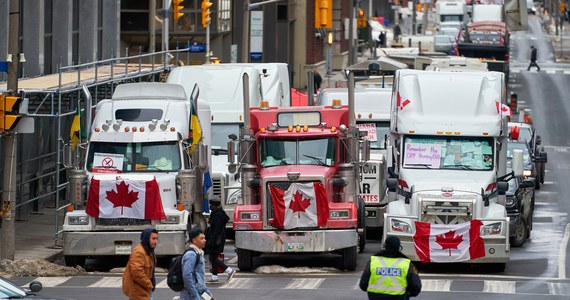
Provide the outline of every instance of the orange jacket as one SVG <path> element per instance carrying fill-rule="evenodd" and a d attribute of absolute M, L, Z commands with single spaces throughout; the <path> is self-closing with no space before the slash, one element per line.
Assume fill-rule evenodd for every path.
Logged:
<path fill-rule="evenodd" d="M 156 263 L 156 259 L 154 256 L 148 255 L 142 245 L 143 244 L 138 244 L 133 250 L 129 258 L 129 260 L 122 277 L 123 293 L 132 300 L 146 299 L 150 299 L 150 296 L 153 286 L 151 281 L 153 269 Z"/>

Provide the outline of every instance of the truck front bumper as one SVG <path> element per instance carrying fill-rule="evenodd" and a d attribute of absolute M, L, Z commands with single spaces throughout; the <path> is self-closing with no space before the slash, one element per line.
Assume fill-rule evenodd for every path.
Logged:
<path fill-rule="evenodd" d="M 140 241 L 140 232 L 63 232 L 63 254 L 71 256 L 100 256 L 129 255 L 132 250 Z M 185 231 L 161 231 L 159 234 L 159 242 L 155 252 L 157 256 L 161 256 L 178 255 L 184 252 L 186 239 Z"/>
<path fill-rule="evenodd" d="M 330 252 L 336 250 L 357 246 L 358 242 L 358 235 L 356 229 L 348 229 L 344 230 L 329 230 L 307 231 L 235 231 L 236 248 L 249 250 L 266 253 L 312 252 Z"/>
<path fill-rule="evenodd" d="M 366 215 L 365 213 L 366 227 L 373 228 L 382 228 L 384 225 L 384 214 L 386 211 L 386 205 L 382 206 L 366 206 L 365 209 Z"/>

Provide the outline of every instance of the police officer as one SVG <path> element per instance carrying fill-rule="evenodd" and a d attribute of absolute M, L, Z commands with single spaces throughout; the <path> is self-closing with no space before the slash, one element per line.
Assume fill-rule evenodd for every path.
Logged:
<path fill-rule="evenodd" d="M 420 293 L 422 285 L 416 268 L 406 256 L 401 251 L 401 246 L 400 241 L 397 237 L 391 236 L 386 239 L 383 250 L 370 258 L 370 262 L 366 265 L 359 284 L 361 290 L 366 291 L 368 295 L 368 299 L 374 300 L 381 299 L 408 299 L 416 296 Z"/>

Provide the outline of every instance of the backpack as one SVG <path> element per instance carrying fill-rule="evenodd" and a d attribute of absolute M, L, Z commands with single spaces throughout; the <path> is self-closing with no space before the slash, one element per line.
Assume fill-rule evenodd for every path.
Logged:
<path fill-rule="evenodd" d="M 182 259 L 185 254 L 190 250 L 194 252 L 198 255 L 198 253 L 193 248 L 189 248 L 181 255 L 175 256 L 177 257 L 172 258 L 171 262 L 169 266 L 167 278 L 167 284 L 170 288 L 172 290 L 176 292 L 181 292 L 184 288 L 184 284 L 182 268 Z M 195 268 L 200 260 L 196 259 L 196 263 Z"/>

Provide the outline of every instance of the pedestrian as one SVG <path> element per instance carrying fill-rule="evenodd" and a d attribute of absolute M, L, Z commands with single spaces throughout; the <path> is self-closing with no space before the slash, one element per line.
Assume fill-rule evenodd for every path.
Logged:
<path fill-rule="evenodd" d="M 530 68 L 534 66 L 537 67 L 538 71 L 540 71 L 540 68 L 538 64 L 537 63 L 537 48 L 532 45 L 530 46 L 531 50 L 531 54 L 530 63 L 527 69 L 527 71 L 530 71 Z"/>
<path fill-rule="evenodd" d="M 122 281 L 123 292 L 130 300 L 136 300 L 153 299 L 152 294 L 156 286 L 155 274 L 156 258 L 154 251 L 158 243 L 158 231 L 153 228 L 148 228 L 143 230 L 140 237 L 141 242 L 132 250 L 127 265 L 123 274 Z"/>
<path fill-rule="evenodd" d="M 385 47 L 386 37 L 386 33 L 383 31 L 381 31 L 379 35 L 379 44 L 381 48 Z"/>
<path fill-rule="evenodd" d="M 314 82 L 314 86 L 315 90 L 314 92 L 316 95 L 319 91 L 322 83 L 322 78 L 320 74 L 316 71 L 313 72 Z"/>
<path fill-rule="evenodd" d="M 189 244 L 190 251 L 186 251 L 182 259 L 182 269 L 184 284 L 184 288 L 180 293 L 180 300 L 192 300 L 213 299 L 212 295 L 205 283 L 205 265 L 204 252 L 203 250 L 206 244 L 206 239 L 202 230 L 198 228 L 193 228 L 188 232 L 190 245 Z"/>
<path fill-rule="evenodd" d="M 401 29 L 398 22 L 396 22 L 394 27 L 393 29 L 394 43 L 399 43 L 399 38 L 402 33 Z"/>
<path fill-rule="evenodd" d="M 359 285 L 362 291 L 366 291 L 368 295 L 368 299 L 406 299 L 419 295 L 422 286 L 421 281 L 416 268 L 406 256 L 401 251 L 401 245 L 400 241 L 397 237 L 391 236 L 386 239 L 383 250 L 372 256 L 367 264 L 361 277 Z"/>
<path fill-rule="evenodd" d="M 209 199 L 210 215 L 208 222 L 209 224 L 209 228 L 206 234 L 206 245 L 204 250 L 208 255 L 212 268 L 212 274 L 209 282 L 214 283 L 218 283 L 218 268 L 228 274 L 228 281 L 231 280 L 236 272 L 236 270 L 225 265 L 223 261 L 219 259 L 220 254 L 223 253 L 226 239 L 225 227 L 230 218 L 226 213 L 221 206 L 221 201 L 219 197 L 214 196 Z"/>

